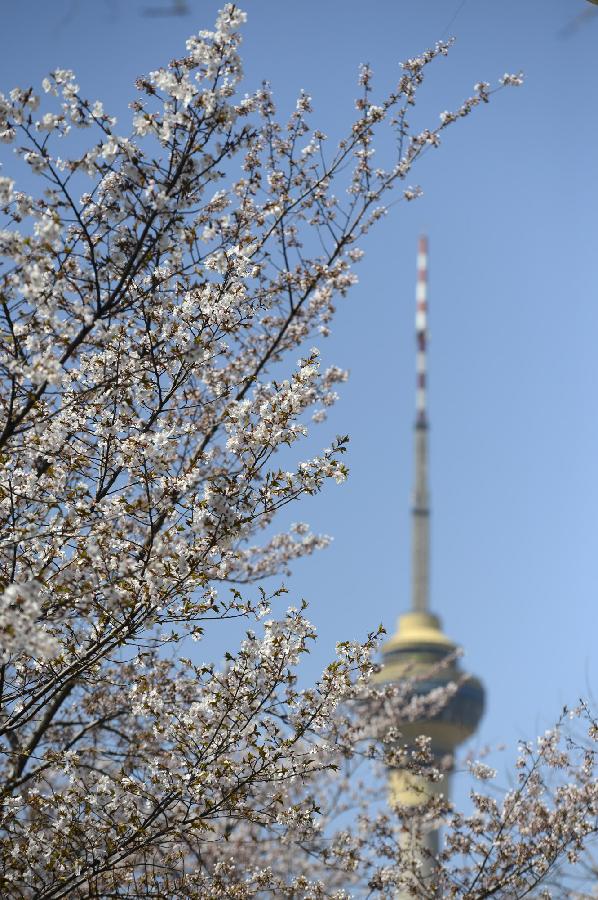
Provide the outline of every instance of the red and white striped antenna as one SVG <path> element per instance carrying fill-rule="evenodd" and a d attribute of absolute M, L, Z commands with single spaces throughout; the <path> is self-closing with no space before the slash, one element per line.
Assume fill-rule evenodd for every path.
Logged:
<path fill-rule="evenodd" d="M 415 320 L 417 349 L 416 364 L 417 381 L 416 404 L 417 424 L 423 427 L 427 426 L 427 399 L 426 395 L 427 381 L 427 340 L 428 286 L 428 243 L 427 236 L 421 235 L 418 242 L 417 267 L 416 302 L 416 316 Z"/>
<path fill-rule="evenodd" d="M 412 610 L 426 613 L 429 609 L 429 571 L 430 537 L 429 520 L 430 514 L 428 484 L 428 432 L 427 409 L 427 346 L 428 328 L 427 324 L 428 302 L 428 245 L 427 236 L 421 235 L 418 243 L 416 297 L 416 340 L 417 344 L 416 369 L 415 473 L 412 512 Z"/>

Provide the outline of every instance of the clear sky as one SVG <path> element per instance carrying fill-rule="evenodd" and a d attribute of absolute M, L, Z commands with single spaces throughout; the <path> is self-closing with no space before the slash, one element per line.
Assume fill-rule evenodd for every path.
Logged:
<path fill-rule="evenodd" d="M 425 197 L 413 204 L 399 204 L 366 243 L 359 285 L 340 307 L 334 335 L 321 344 L 324 362 L 349 368 L 352 375 L 332 416 L 314 432 L 315 447 L 325 446 L 336 433 L 351 433 L 350 481 L 293 510 L 290 521 L 303 520 L 336 538 L 329 550 L 297 565 L 289 586 L 292 598 L 306 597 L 322 639 L 307 669 L 314 675 L 327 660 L 336 640 L 359 637 L 382 621 L 389 631 L 409 600 L 409 517 L 414 407 L 414 301 L 416 237 L 424 229 L 430 236 L 430 326 L 429 392 L 431 412 L 432 598 L 448 633 L 466 648 L 466 665 L 486 682 L 488 706 L 478 743 L 513 743 L 540 733 L 553 722 L 563 705 L 589 693 L 596 678 L 596 610 L 598 591 L 598 352 L 598 150 L 598 15 L 585 0 L 425 0 L 245 0 L 249 16 L 244 47 L 248 90 L 268 78 L 286 115 L 301 87 L 314 96 L 312 123 L 334 136 L 350 121 L 357 63 L 369 60 L 383 89 L 397 81 L 399 61 L 453 33 L 458 39 L 449 56 L 431 68 L 415 121 L 434 126 L 441 111 L 456 107 L 479 79 L 493 82 L 506 71 L 525 70 L 526 86 L 502 93 L 448 132 L 441 148 L 428 154 L 411 178 L 422 185 Z M 54 66 L 74 68 L 84 93 L 126 121 L 135 77 L 181 54 L 187 34 L 212 25 L 218 2 L 187 0 L 187 16 L 146 17 L 144 8 L 168 8 L 173 0 L 5 0 L 0 48 L 0 89 L 35 84 Z"/>

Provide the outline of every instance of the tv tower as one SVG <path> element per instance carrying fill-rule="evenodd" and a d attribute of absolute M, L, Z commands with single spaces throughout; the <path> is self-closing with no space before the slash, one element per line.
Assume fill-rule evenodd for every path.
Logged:
<path fill-rule="evenodd" d="M 403 740 L 409 746 L 419 734 L 429 736 L 434 759 L 452 758 L 457 747 L 475 732 L 484 710 L 484 688 L 479 680 L 461 671 L 456 658 L 449 659 L 458 646 L 444 634 L 439 617 L 430 611 L 429 571 L 430 549 L 430 507 L 428 483 L 428 446 L 429 430 L 427 410 L 428 268 L 428 237 L 420 236 L 418 246 L 415 329 L 416 333 L 416 413 L 414 434 L 415 473 L 412 512 L 412 591 L 411 610 L 399 616 L 396 633 L 382 646 L 383 667 L 378 677 L 381 682 L 390 683 L 415 678 L 414 691 L 420 696 L 451 682 L 459 683 L 457 691 L 438 713 L 399 726 Z M 438 823 L 424 826 L 411 816 L 404 816 L 405 829 L 402 847 L 411 857 L 415 889 L 420 878 L 422 886 L 432 873 L 439 846 Z M 417 807 L 431 797 L 441 793 L 448 797 L 450 789 L 450 774 L 438 783 L 397 767 L 388 772 L 390 806 L 398 810 Z M 404 896 L 415 896 L 409 890 Z"/>

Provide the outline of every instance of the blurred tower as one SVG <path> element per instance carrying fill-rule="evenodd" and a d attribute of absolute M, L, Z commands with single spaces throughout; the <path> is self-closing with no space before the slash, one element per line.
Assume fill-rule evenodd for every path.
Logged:
<path fill-rule="evenodd" d="M 429 735 L 435 760 L 453 756 L 457 747 L 475 732 L 482 715 L 484 706 L 484 690 L 480 681 L 472 676 L 464 676 L 456 660 L 441 665 L 456 649 L 457 645 L 444 634 L 439 617 L 431 612 L 429 599 L 430 513 L 428 483 L 428 426 L 426 396 L 427 381 L 428 245 L 426 236 L 419 238 L 417 265 L 416 314 L 417 370 L 415 438 L 415 477 L 412 512 L 412 596 L 411 609 L 399 617 L 396 632 L 383 647 L 383 668 L 378 678 L 385 683 L 416 677 L 415 691 L 421 695 L 454 681 L 463 680 L 456 693 L 439 713 L 399 727 L 407 745 L 419 735 Z M 416 807 L 433 794 L 449 795 L 450 775 L 435 783 L 401 769 L 389 770 L 389 801 L 392 807 Z M 431 855 L 435 857 L 439 848 L 438 826 L 433 824 L 426 829 L 412 817 L 405 817 L 406 828 L 403 848 L 411 854 L 414 864 L 423 880 L 429 875 L 434 865 Z"/>

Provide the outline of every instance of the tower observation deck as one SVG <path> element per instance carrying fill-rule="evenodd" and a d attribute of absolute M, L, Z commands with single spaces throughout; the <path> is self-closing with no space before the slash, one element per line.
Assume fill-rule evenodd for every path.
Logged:
<path fill-rule="evenodd" d="M 444 634 L 439 617 L 430 611 L 430 506 L 428 482 L 428 455 L 429 429 L 427 407 L 428 275 L 428 240 L 421 235 L 418 246 L 416 302 L 416 413 L 414 433 L 415 471 L 412 510 L 412 588 L 411 609 L 399 617 L 396 632 L 382 647 L 383 667 L 378 677 L 381 682 L 388 683 L 414 678 L 414 692 L 422 695 L 453 682 L 460 686 L 440 712 L 399 726 L 404 742 L 410 745 L 418 735 L 429 736 L 434 759 L 453 758 L 456 748 L 474 733 L 482 716 L 484 707 L 484 690 L 480 680 L 461 671 L 455 656 L 457 645 Z M 391 769 L 388 774 L 390 805 L 398 810 L 418 807 L 434 794 L 448 795 L 450 790 L 450 772 L 438 783 L 400 769 Z M 431 877 L 439 844 L 438 823 L 426 827 L 405 828 L 402 849 L 411 854 L 415 881 L 421 879 L 422 884 Z M 415 821 L 405 815 L 405 823 Z M 412 889 L 404 896 L 415 896 Z"/>

